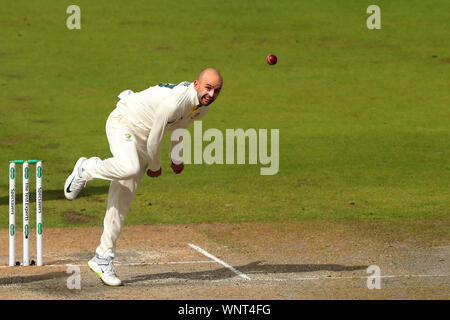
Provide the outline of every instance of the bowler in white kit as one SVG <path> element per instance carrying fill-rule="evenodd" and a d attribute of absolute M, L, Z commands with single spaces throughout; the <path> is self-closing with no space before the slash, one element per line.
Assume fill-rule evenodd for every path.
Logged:
<path fill-rule="evenodd" d="M 111 181 L 109 191 L 103 233 L 100 240 L 100 245 L 96 248 L 94 257 L 88 262 L 88 266 L 97 274 L 106 285 L 117 286 L 123 284 L 116 274 L 113 263 L 116 247 L 116 243 L 138 186 L 145 173 L 151 177 L 158 177 L 161 173 L 161 145 L 166 132 L 188 127 L 193 121 L 201 118 L 207 114 L 211 104 L 218 96 L 222 88 L 223 80 L 219 72 L 212 68 L 207 68 L 200 73 L 197 80 L 193 82 L 182 82 L 178 84 L 161 83 L 136 93 L 130 90 L 123 91 L 119 96 L 119 100 L 115 108 L 108 117 L 106 124 L 106 132 L 112 156 L 107 159 L 81 157 L 76 163 L 73 171 L 65 181 L 64 189 L 65 197 L 69 200 L 75 199 L 88 182 L 94 179 L 102 179 Z M 172 159 L 171 168 L 178 175 L 184 168 L 183 163 Z M 171 142 L 171 150 L 179 142 Z"/>

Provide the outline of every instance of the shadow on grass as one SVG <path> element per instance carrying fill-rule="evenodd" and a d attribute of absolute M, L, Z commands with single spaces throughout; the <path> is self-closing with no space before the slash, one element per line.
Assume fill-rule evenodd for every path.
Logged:
<path fill-rule="evenodd" d="M 337 272 L 342 271 L 348 271 L 365 270 L 369 266 L 347 266 L 335 264 L 261 264 L 261 261 L 257 261 L 241 266 L 234 267 L 239 271 L 250 276 L 253 274 L 284 273 L 298 273 L 320 271 L 333 271 Z M 183 273 L 175 272 L 160 273 L 133 277 L 132 279 L 123 281 L 124 284 L 150 280 L 157 280 L 173 278 L 175 279 L 198 280 L 221 280 L 228 279 L 238 276 L 227 268 L 220 268 L 220 269 L 204 271 Z"/>
<path fill-rule="evenodd" d="M 79 198 L 87 197 L 95 195 L 100 195 L 107 194 L 109 190 L 109 185 L 105 186 L 97 186 L 87 187 L 81 191 L 78 197 Z M 61 200 L 65 199 L 63 188 L 51 190 L 46 190 L 44 187 L 43 194 L 43 201 L 50 200 Z M 9 205 L 9 195 L 0 197 L 0 205 Z M 17 193 L 15 198 L 16 200 L 16 205 L 22 204 L 23 194 L 21 193 Z M 30 190 L 30 203 L 34 203 L 36 198 L 35 190 Z"/>

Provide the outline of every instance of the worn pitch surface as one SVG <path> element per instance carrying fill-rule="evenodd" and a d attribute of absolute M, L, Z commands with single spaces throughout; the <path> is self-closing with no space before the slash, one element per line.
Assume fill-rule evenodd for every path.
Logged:
<path fill-rule="evenodd" d="M 394 241 L 375 228 L 359 223 L 343 223 L 319 221 L 304 221 L 284 223 L 251 223 L 231 224 L 219 223 L 177 226 L 126 226 L 118 243 L 116 262 L 116 271 L 125 285 L 114 289 L 103 285 L 98 278 L 86 265 L 94 251 L 102 231 L 101 227 L 89 228 L 47 228 L 44 233 L 45 267 L 7 267 L 8 260 L 7 233 L 3 231 L 0 236 L 0 299 L 284 299 L 448 299 L 450 295 L 450 245 L 445 239 L 420 241 L 407 239 Z M 381 270 L 380 289 L 369 290 L 367 286 L 367 267 L 377 265 Z M 77 267 L 80 272 L 80 289 L 69 289 L 68 284 L 76 285 L 75 279 Z M 21 258 L 21 239 L 16 239 L 17 259 Z M 203 253 L 193 248 L 190 244 L 202 249 Z M 33 247 L 30 255 L 34 259 Z"/>

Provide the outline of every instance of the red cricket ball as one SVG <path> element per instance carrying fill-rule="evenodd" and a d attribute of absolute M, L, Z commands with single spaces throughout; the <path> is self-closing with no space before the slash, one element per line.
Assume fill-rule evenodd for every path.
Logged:
<path fill-rule="evenodd" d="M 270 54 L 266 57 L 266 61 L 269 65 L 273 65 L 277 63 L 277 58 L 274 54 Z"/>

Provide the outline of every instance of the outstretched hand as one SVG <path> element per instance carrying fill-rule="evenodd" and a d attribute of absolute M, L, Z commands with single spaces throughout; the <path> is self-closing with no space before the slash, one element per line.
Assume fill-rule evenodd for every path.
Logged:
<path fill-rule="evenodd" d="M 171 165 L 171 167 L 175 174 L 178 174 L 182 172 L 184 168 L 184 164 L 182 163 L 178 164 L 178 165 L 172 162 Z"/>
<path fill-rule="evenodd" d="M 159 170 L 155 171 L 153 171 L 149 169 L 147 171 L 147 175 L 150 177 L 157 177 L 161 175 L 161 167 Z"/>

